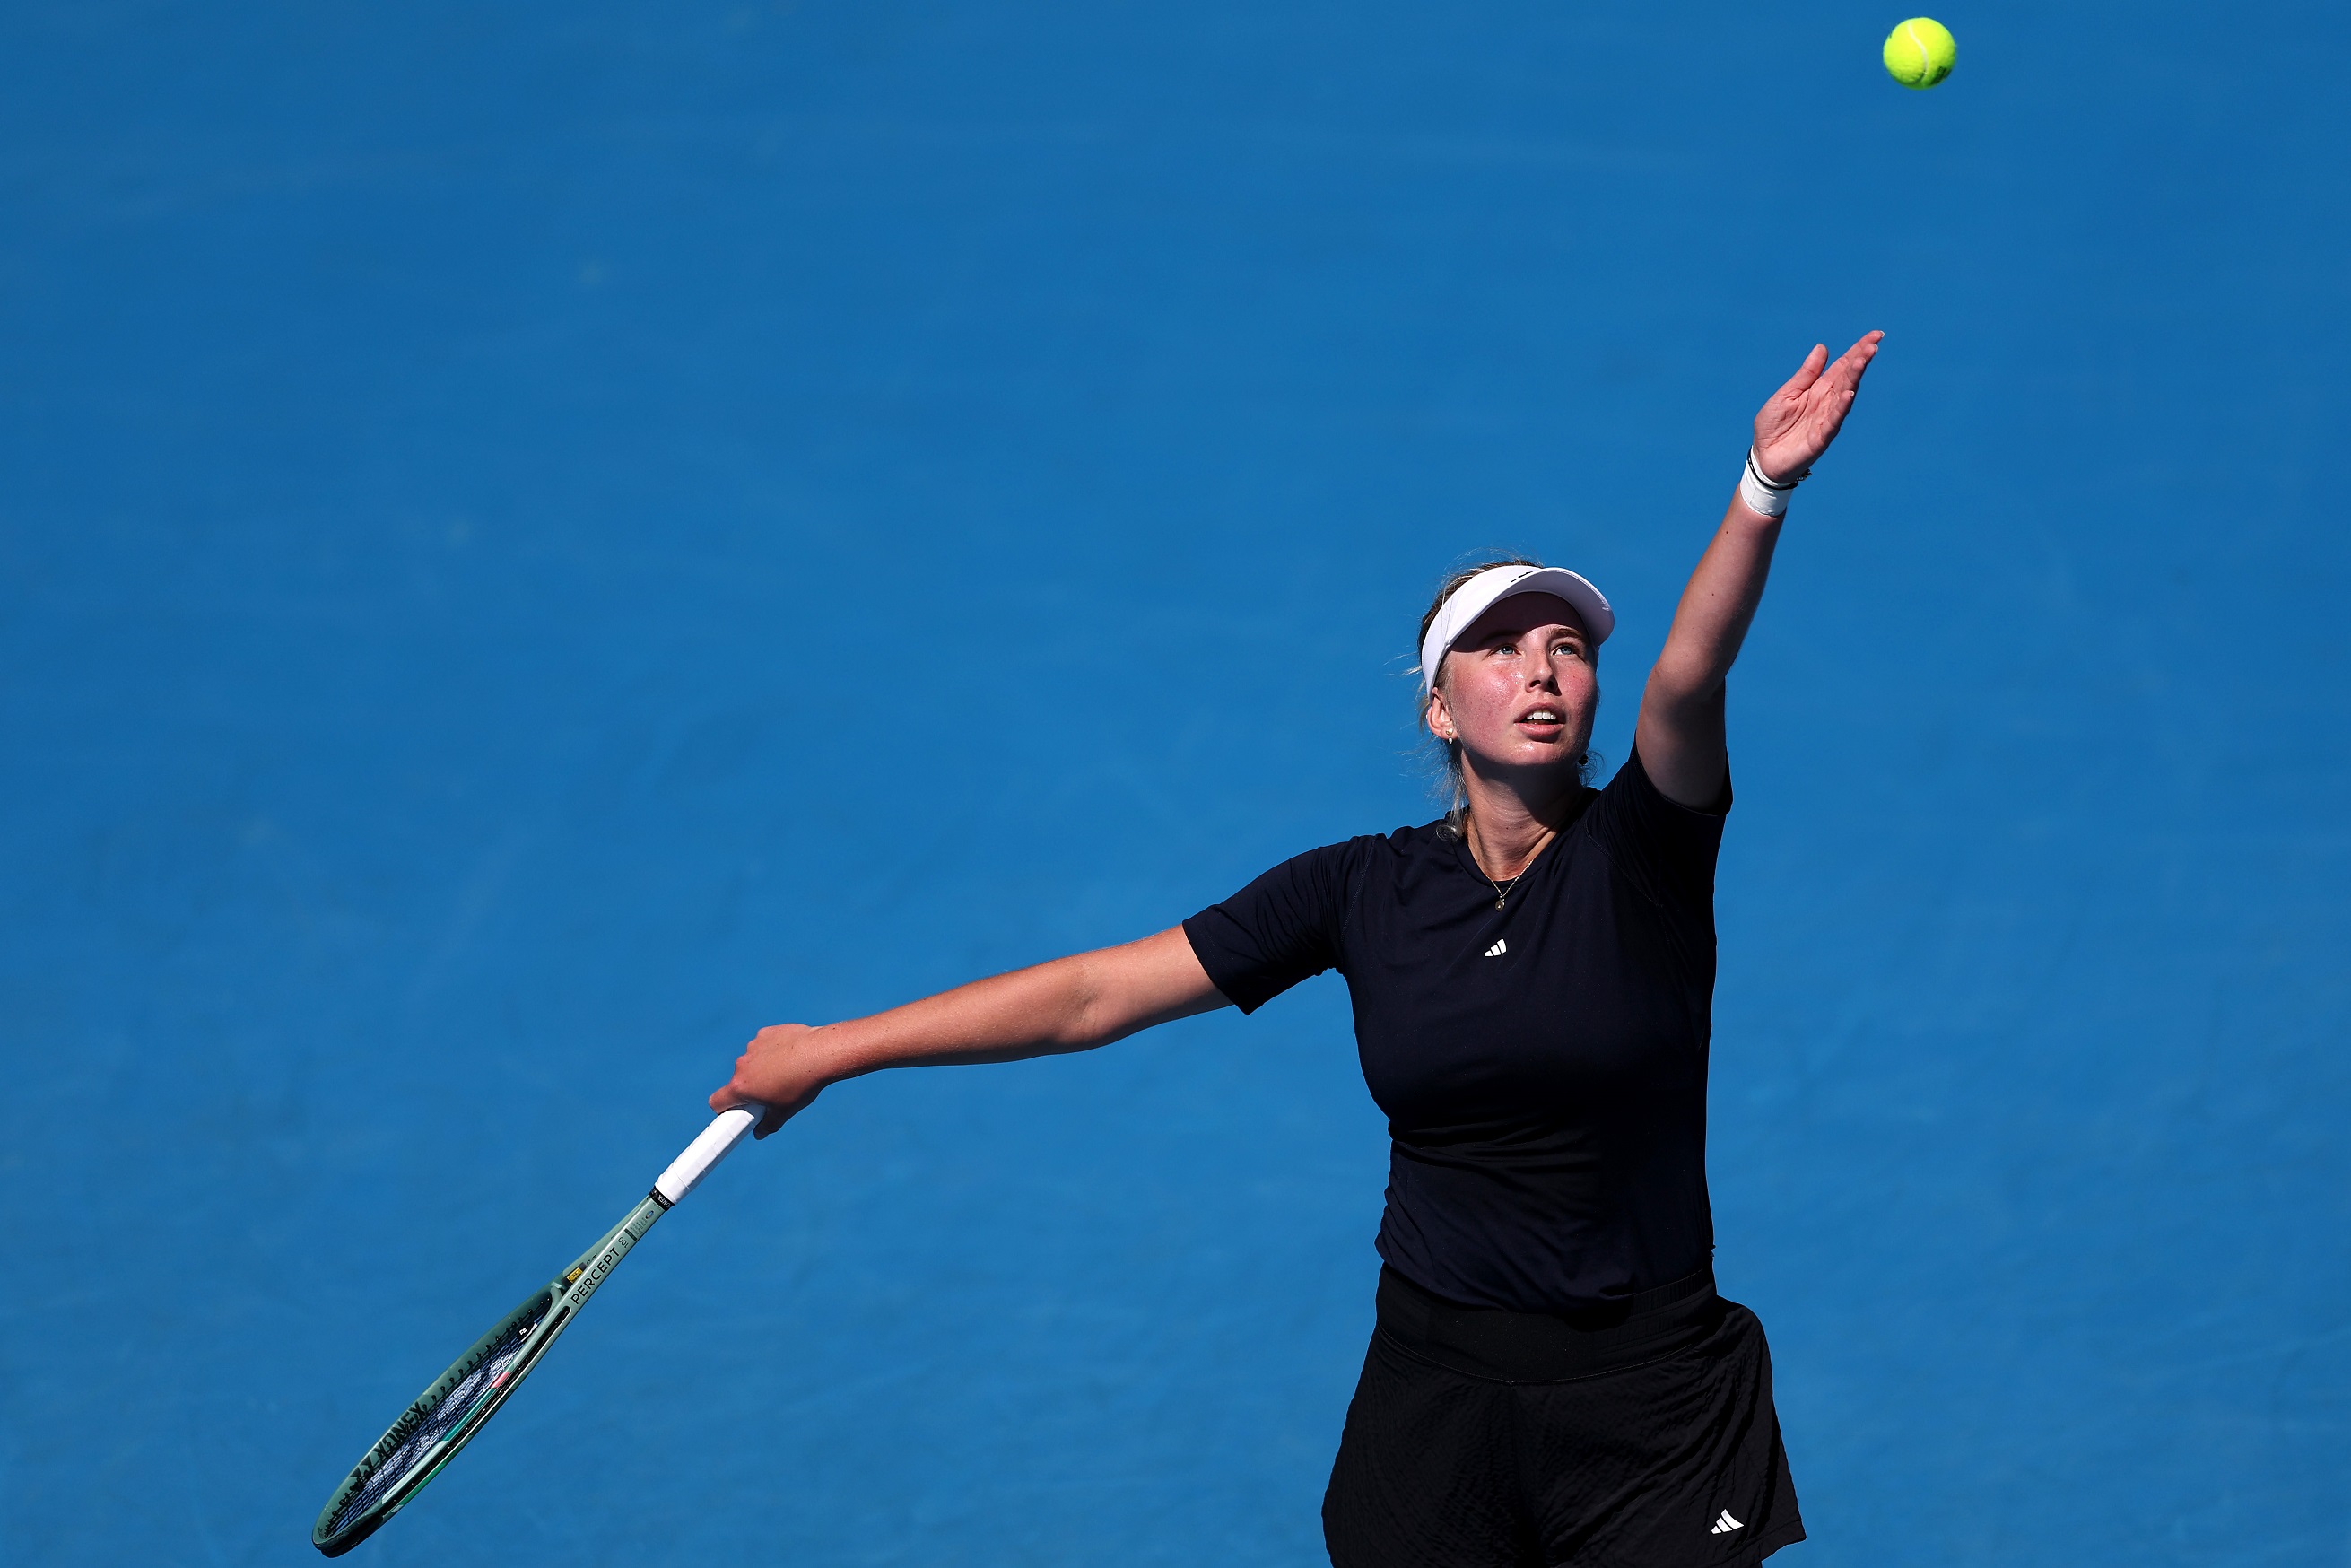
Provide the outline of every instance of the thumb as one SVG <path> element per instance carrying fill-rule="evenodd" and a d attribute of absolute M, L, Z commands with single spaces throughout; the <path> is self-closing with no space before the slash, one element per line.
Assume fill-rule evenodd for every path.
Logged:
<path fill-rule="evenodd" d="M 1824 344 L 1815 343 L 1796 371 L 1774 394 L 1774 398 L 1787 398 L 1801 394 L 1818 380 L 1828 361 L 1828 354 Z"/>

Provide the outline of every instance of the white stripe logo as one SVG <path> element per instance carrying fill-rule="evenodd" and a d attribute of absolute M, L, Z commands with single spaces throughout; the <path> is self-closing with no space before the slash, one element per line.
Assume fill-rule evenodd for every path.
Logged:
<path fill-rule="evenodd" d="M 1486 949 L 1483 956 L 1489 957 L 1502 956 L 1507 951 L 1507 940 L 1499 940 L 1492 946 Z"/>
<path fill-rule="evenodd" d="M 1726 1509 L 1720 1513 L 1710 1532 L 1718 1535 L 1731 1532 L 1743 1528 L 1743 1523 L 1731 1516 Z"/>

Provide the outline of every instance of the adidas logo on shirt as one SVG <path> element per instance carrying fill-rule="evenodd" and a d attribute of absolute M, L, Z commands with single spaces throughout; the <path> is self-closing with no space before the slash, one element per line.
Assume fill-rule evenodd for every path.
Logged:
<path fill-rule="evenodd" d="M 1494 945 L 1485 950 L 1484 956 L 1494 957 L 1503 956 L 1507 950 L 1507 940 L 1498 940 Z"/>
<path fill-rule="evenodd" d="M 1720 1513 L 1710 1532 L 1719 1535 L 1731 1532 L 1743 1528 L 1742 1522 L 1732 1517 L 1726 1509 Z"/>

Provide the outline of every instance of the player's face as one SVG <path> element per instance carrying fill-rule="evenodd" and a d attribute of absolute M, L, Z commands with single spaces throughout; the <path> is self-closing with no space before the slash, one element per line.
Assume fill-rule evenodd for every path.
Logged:
<path fill-rule="evenodd" d="M 1573 770 L 1588 744 L 1599 696 L 1593 649 L 1574 610 L 1556 595 L 1530 592 L 1500 600 L 1472 623 L 1446 657 L 1441 685 L 1430 704 L 1430 726 L 1440 737 L 1462 742 L 1469 767 L 1481 773 L 1555 767 Z"/>

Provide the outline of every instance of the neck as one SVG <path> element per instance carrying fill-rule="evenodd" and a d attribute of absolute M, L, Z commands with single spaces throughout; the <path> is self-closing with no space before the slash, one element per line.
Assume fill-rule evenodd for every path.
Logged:
<path fill-rule="evenodd" d="M 1481 776 L 1474 768 L 1465 768 L 1463 781 L 1468 814 L 1466 828 L 1468 846 L 1481 871 L 1498 883 L 1517 877 L 1569 821 L 1583 794 L 1580 772 L 1546 768 L 1537 777 L 1498 779 Z"/>

